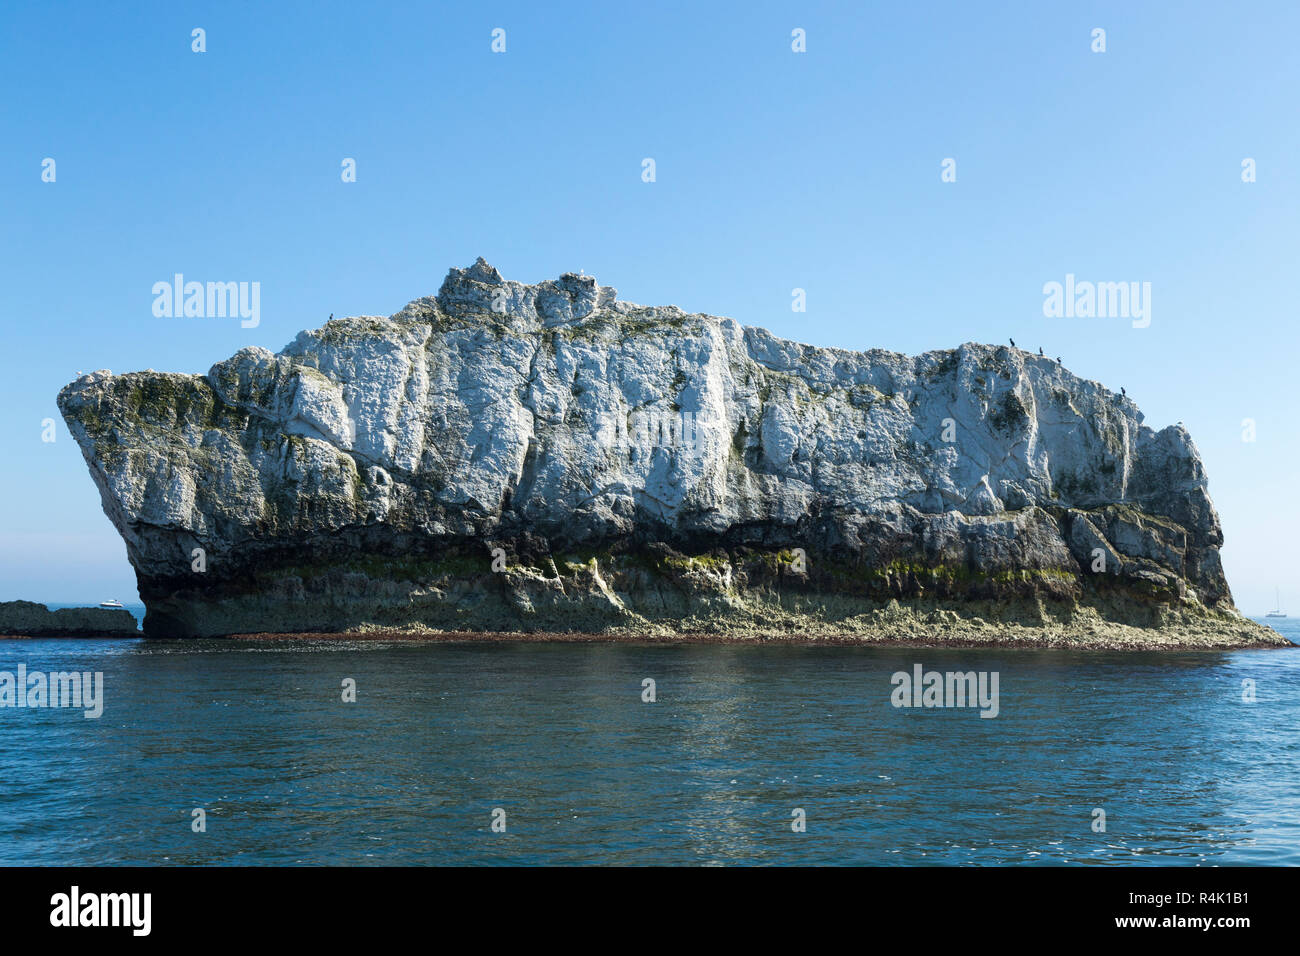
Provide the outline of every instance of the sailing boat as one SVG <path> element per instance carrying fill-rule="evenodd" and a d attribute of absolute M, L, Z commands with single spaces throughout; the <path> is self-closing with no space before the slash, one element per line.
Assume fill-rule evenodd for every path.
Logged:
<path fill-rule="evenodd" d="M 1275 610 L 1269 612 L 1264 616 L 1267 618 L 1286 618 L 1288 615 L 1280 610 L 1280 590 L 1276 590 L 1276 595 L 1277 599 L 1275 603 Z"/>

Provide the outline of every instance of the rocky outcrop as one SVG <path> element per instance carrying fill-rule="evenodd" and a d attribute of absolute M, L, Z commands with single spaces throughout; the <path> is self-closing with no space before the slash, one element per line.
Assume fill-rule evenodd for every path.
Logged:
<path fill-rule="evenodd" d="M 1153 432 L 1131 401 L 1024 350 L 973 344 L 911 357 L 879 350 L 862 353 L 799 345 L 724 318 L 628 304 L 590 276 L 570 274 L 531 286 L 507 280 L 482 260 L 449 274 L 437 296 L 415 300 L 394 316 L 340 319 L 301 334 L 279 354 L 248 347 L 203 375 L 95 372 L 63 388 L 58 402 L 136 570 L 149 634 L 181 636 L 375 626 L 518 631 L 833 633 L 877 637 L 899 630 L 1013 626 L 1076 636 L 1136 627 L 1166 633 L 1231 634 L 1235 644 L 1271 639 L 1237 614 L 1218 558 L 1222 535 L 1196 448 L 1181 425 Z"/>
<path fill-rule="evenodd" d="M 20 600 L 0 603 L 0 636 L 67 637 L 139 637 L 138 622 L 128 611 L 121 609 L 91 607 L 50 609 L 43 604 Z"/>

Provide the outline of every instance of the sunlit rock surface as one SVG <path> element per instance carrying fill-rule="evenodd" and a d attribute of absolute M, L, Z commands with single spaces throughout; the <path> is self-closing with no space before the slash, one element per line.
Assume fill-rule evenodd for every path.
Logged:
<path fill-rule="evenodd" d="M 1132 402 L 1045 359 L 1013 348 L 969 344 L 916 356 L 807 347 L 719 317 L 628 304 L 590 276 L 569 274 L 531 286 L 508 280 L 481 259 L 393 316 L 344 318 L 302 333 L 279 354 L 247 347 L 202 375 L 95 372 L 63 388 L 58 401 L 138 575 L 148 635 L 166 636 L 411 627 L 484 631 L 571 631 L 658 635 L 677 633 L 1059 643 L 1260 643 L 1274 634 L 1237 615 L 1218 558 L 1222 535 L 1197 450 L 1180 425 L 1153 432 Z"/>

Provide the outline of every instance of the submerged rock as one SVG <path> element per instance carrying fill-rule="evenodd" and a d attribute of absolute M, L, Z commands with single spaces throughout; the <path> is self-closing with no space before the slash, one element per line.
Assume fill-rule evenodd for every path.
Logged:
<path fill-rule="evenodd" d="M 1222 536 L 1197 450 L 1181 425 L 1153 432 L 1132 402 L 1041 357 L 1012 348 L 972 344 L 916 356 L 801 346 L 726 318 L 626 304 L 590 276 L 570 274 L 532 286 L 506 280 L 482 259 L 447 276 L 437 297 L 418 299 L 393 316 L 334 319 L 276 353 L 248 347 L 203 375 L 95 372 L 65 387 L 57 399 L 136 569 L 149 635 L 178 636 L 402 626 L 501 631 L 808 633 L 878 636 L 900 622 L 922 631 L 1000 621 L 1077 637 L 1125 627 L 1233 635 L 1232 643 L 1268 642 L 1274 634 L 1237 615 L 1218 559 Z"/>
<path fill-rule="evenodd" d="M 129 611 L 122 609 L 90 607 L 50 609 L 43 604 L 27 601 L 0 602 L 0 636 L 63 637 L 100 637 L 139 636 L 137 621 Z"/>

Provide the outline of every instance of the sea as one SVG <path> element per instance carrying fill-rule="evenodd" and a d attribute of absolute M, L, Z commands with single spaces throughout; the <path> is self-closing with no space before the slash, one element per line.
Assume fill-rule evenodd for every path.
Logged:
<path fill-rule="evenodd" d="M 119 638 L 0 640 L 0 671 L 100 673 L 98 718 L 77 707 L 0 707 L 0 865 L 381 865 L 419 864 L 1191 866 L 1300 864 L 1300 649 L 1157 653 L 641 643 L 451 643 L 315 640 L 166 642 Z M 960 700 L 945 675 L 974 672 L 997 708 Z M 941 676 L 933 706 L 899 677 Z M 1300 643 L 1300 619 L 1266 622 Z"/>

